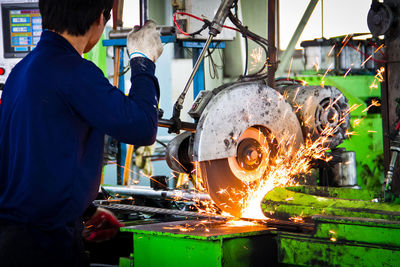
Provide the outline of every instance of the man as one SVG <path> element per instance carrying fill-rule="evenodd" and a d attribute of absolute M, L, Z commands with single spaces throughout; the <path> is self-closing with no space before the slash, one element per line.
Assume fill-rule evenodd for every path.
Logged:
<path fill-rule="evenodd" d="M 101 171 L 104 134 L 112 136 L 120 141 L 136 145 L 151 145 L 156 138 L 159 89 L 158 82 L 154 75 L 155 62 L 162 52 L 160 37 L 153 22 L 148 23 L 140 30 L 129 34 L 127 44 L 130 57 L 132 87 L 128 97 L 112 86 L 99 69 L 92 63 L 82 58 L 82 54 L 91 50 L 98 41 L 110 16 L 113 0 L 40 0 L 39 5 L 42 17 L 44 31 L 36 48 L 15 66 L 5 85 L 0 108 L 0 266 L 83 266 L 81 238 L 82 226 L 81 216 L 86 216 L 86 238 L 92 241 L 110 238 L 118 229 L 120 225 L 110 211 L 91 208 L 84 213 L 97 194 Z"/>

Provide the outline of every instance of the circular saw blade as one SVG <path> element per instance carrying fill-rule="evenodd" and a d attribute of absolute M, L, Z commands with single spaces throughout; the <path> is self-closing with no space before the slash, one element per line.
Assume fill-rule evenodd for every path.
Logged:
<path fill-rule="evenodd" d="M 228 159 L 218 159 L 204 162 L 200 162 L 201 174 L 205 182 L 209 194 L 211 198 L 220 209 L 236 217 L 241 217 L 243 206 L 244 195 L 247 187 L 245 183 L 236 177 L 231 171 Z"/>
<path fill-rule="evenodd" d="M 268 156 L 265 152 L 265 148 L 269 146 L 265 132 L 257 128 L 251 127 L 246 129 L 238 140 L 238 149 L 236 157 L 232 157 L 200 162 L 201 174 L 206 185 L 211 198 L 220 209 L 236 217 L 240 217 L 245 206 L 246 197 L 252 184 L 262 178 L 266 170 L 265 166 L 268 162 Z M 256 160 L 251 161 L 249 165 L 244 164 L 243 159 L 247 157 L 249 151 L 257 152 Z M 242 143 L 246 149 L 240 149 Z"/>

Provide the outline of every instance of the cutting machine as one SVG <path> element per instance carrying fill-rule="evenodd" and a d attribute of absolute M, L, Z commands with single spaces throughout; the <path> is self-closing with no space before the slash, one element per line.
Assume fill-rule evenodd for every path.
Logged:
<path fill-rule="evenodd" d="M 279 153 L 289 156 L 296 152 L 307 138 L 315 140 L 322 135 L 327 127 L 334 129 L 324 145 L 333 148 L 340 144 L 345 137 L 345 133 L 349 125 L 348 106 L 346 98 L 334 87 L 324 87 L 295 85 L 283 86 L 276 90 L 265 85 L 263 81 L 255 82 L 239 82 L 223 86 L 199 95 L 188 114 L 198 121 L 195 133 L 185 132 L 179 135 L 169 144 L 167 152 L 168 164 L 174 171 L 190 173 L 194 167 L 192 162 L 198 162 L 203 180 L 212 199 L 220 209 L 236 216 L 241 215 L 243 193 L 248 186 L 262 179 L 270 164 L 274 164 L 273 158 Z M 300 105 L 305 107 L 296 112 Z"/>
<path fill-rule="evenodd" d="M 313 140 L 317 139 L 327 127 L 334 128 L 324 145 L 334 149 L 345 137 L 345 133 L 349 125 L 349 118 L 346 113 L 348 106 L 346 98 L 335 87 L 309 87 L 299 84 L 283 85 L 277 90 L 266 85 L 265 81 L 267 77 L 264 70 L 266 64 L 257 73 L 242 77 L 236 82 L 222 86 L 213 90 L 200 93 L 194 102 L 189 113 L 196 123 L 182 123 L 179 118 L 185 96 L 204 54 L 213 37 L 219 33 L 227 16 L 239 30 L 258 44 L 267 52 L 267 41 L 244 27 L 230 11 L 236 1 L 222 1 L 210 27 L 210 35 L 185 88 L 174 107 L 174 116 L 169 120 L 160 120 L 161 125 L 169 127 L 171 132 L 179 133 L 183 126 L 192 125 L 192 129 L 179 135 L 169 143 L 167 151 L 167 162 L 171 169 L 181 173 L 191 173 L 194 168 L 193 162 L 197 162 L 199 166 L 198 171 L 210 196 L 219 208 L 235 216 L 241 217 L 244 194 L 247 188 L 262 179 L 277 155 L 281 153 L 289 157 L 298 150 L 307 138 Z"/>

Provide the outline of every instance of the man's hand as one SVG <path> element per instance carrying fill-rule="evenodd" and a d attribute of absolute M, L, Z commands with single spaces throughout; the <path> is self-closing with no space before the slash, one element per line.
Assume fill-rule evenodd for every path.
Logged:
<path fill-rule="evenodd" d="M 143 27 L 138 30 L 136 26 L 128 35 L 127 38 L 127 46 L 128 52 L 131 58 L 135 56 L 141 56 L 142 53 L 144 55 L 155 63 L 163 51 L 163 48 L 160 37 L 160 33 L 156 29 L 156 22 L 149 20 Z"/>
<path fill-rule="evenodd" d="M 119 228 L 123 226 L 114 215 L 112 212 L 102 208 L 98 208 L 97 210 L 89 220 L 84 223 L 85 228 L 82 234 L 86 241 L 93 242 L 99 242 L 111 239 L 119 230 Z"/>

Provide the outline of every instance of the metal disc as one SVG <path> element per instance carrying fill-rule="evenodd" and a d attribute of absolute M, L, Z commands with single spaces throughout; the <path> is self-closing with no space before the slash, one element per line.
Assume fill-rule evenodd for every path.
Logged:
<path fill-rule="evenodd" d="M 237 217 L 241 216 L 245 198 L 247 194 L 248 188 L 254 182 L 262 178 L 266 169 L 266 162 L 268 162 L 268 156 L 265 150 L 265 146 L 268 146 L 268 139 L 266 136 L 266 132 L 254 127 L 247 128 L 238 140 L 237 154 L 236 157 L 200 162 L 201 172 L 203 179 L 206 183 L 207 188 L 211 198 L 220 209 Z"/>
<path fill-rule="evenodd" d="M 244 182 L 248 183 L 259 180 L 265 172 L 265 164 L 263 165 L 267 159 L 267 156 L 263 147 L 268 146 L 268 140 L 266 136 L 262 130 L 252 127 L 250 127 L 244 131 L 238 140 L 237 156 L 233 157 L 229 157 L 228 162 L 231 170 L 236 177 Z M 245 152 L 247 151 L 240 148 L 247 145 L 253 152 L 257 154 L 254 161 L 252 165 L 247 165 L 243 162 L 247 161 L 241 159 L 246 159 L 250 156 Z"/>

